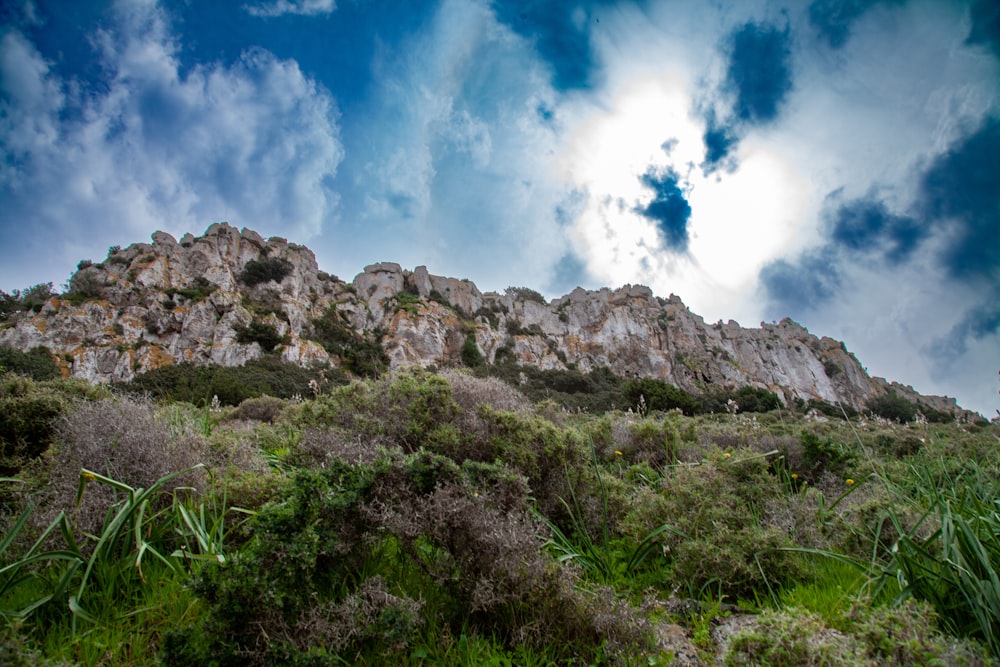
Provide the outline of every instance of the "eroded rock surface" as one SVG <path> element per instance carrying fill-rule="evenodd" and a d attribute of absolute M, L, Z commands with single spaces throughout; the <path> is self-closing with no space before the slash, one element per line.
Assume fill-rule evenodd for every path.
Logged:
<path fill-rule="evenodd" d="M 543 368 L 576 368 L 585 372 L 605 365 L 622 376 L 658 378 L 695 393 L 714 388 L 762 387 L 774 392 L 784 401 L 818 399 L 860 409 L 869 398 L 892 390 L 911 399 L 919 397 L 912 389 L 871 377 L 838 340 L 817 337 L 791 320 L 746 329 L 735 322 L 708 324 L 674 295 L 661 299 L 639 284 L 593 290 L 578 289 L 548 303 L 532 290 L 511 288 L 505 294 L 482 293 L 471 281 L 432 275 L 423 265 L 410 271 L 390 262 L 369 265 L 350 284 L 320 271 L 311 250 L 276 237 L 265 240 L 254 231 L 216 222 L 199 238 L 187 233 L 179 242 L 166 232 L 154 232 L 151 243 L 138 243 L 111 253 L 102 263 L 80 268 L 90 283 L 99 285 L 99 297 L 81 300 L 53 296 L 40 311 L 16 314 L 0 332 L 0 343 L 24 350 L 46 345 L 67 374 L 95 382 L 126 381 L 147 370 L 183 361 L 234 366 L 265 354 L 258 343 L 238 343 L 238 331 L 255 321 L 273 326 L 285 341 L 274 351 L 287 361 L 303 364 L 338 364 L 314 338 L 312 322 L 333 307 L 357 335 L 378 336 L 393 366 L 460 364 L 461 348 L 470 333 L 488 362 L 504 357 Z M 280 261 L 288 269 L 283 278 L 249 286 L 240 277 L 249 262 Z M 954 398 L 920 397 L 924 403 L 941 410 L 955 410 Z"/>

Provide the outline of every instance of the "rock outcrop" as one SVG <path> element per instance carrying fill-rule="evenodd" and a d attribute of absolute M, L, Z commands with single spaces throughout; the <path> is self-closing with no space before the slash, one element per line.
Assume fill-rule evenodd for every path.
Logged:
<path fill-rule="evenodd" d="M 762 387 L 786 401 L 815 399 L 861 408 L 868 399 L 892 390 L 913 399 L 914 390 L 871 377 L 840 341 L 815 336 L 791 320 L 746 329 L 735 322 L 708 324 L 673 295 L 665 299 L 638 285 L 592 291 L 579 288 L 549 303 L 529 288 L 511 288 L 503 294 L 482 292 L 470 281 L 431 275 L 425 266 L 409 271 L 392 262 L 370 265 L 349 283 L 321 271 L 311 250 L 278 237 L 265 240 L 255 232 L 217 222 L 199 238 L 187 233 L 179 242 L 166 232 L 154 232 L 151 242 L 113 249 L 101 264 L 82 263 L 67 295 L 51 297 L 38 312 L 15 313 L 0 330 L 0 343 L 24 350 L 47 346 L 66 374 L 95 382 L 126 381 L 150 369 L 185 361 L 201 364 L 240 365 L 268 352 L 239 334 L 253 323 L 273 329 L 281 338 L 272 353 L 297 364 L 340 364 L 315 338 L 313 322 L 331 310 L 358 335 L 378 339 L 394 366 L 458 364 L 469 335 L 490 364 L 505 358 L 547 369 L 575 368 L 585 372 L 605 365 L 621 376 L 658 378 L 695 393 L 716 388 Z M 251 264 L 282 267 L 268 280 L 247 280 L 246 271 Z M 954 398 L 919 397 L 923 403 L 941 410 L 956 410 Z"/>

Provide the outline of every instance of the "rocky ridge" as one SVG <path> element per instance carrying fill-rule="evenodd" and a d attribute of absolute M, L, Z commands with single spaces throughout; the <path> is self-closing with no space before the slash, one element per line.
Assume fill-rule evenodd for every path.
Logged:
<path fill-rule="evenodd" d="M 269 353 L 257 342 L 240 342 L 239 332 L 255 322 L 271 328 L 282 338 L 273 352 L 289 363 L 338 365 L 342 362 L 315 339 L 313 322 L 331 309 L 354 333 L 380 341 L 393 367 L 460 365 L 462 349 L 470 335 L 487 363 L 506 359 L 547 369 L 575 368 L 585 372 L 605 365 L 621 376 L 658 378 L 695 394 L 713 388 L 763 387 L 786 401 L 816 399 L 861 408 L 868 399 L 892 391 L 937 410 L 957 410 L 954 398 L 919 396 L 913 389 L 870 376 L 842 342 L 814 335 L 790 319 L 746 329 L 735 322 L 708 324 L 676 296 L 658 297 L 646 286 L 634 285 L 592 291 L 580 288 L 549 302 L 528 288 L 510 288 L 503 294 L 481 291 L 470 281 L 431 275 L 423 265 L 409 272 L 393 262 L 370 265 L 350 283 L 321 271 L 311 250 L 276 236 L 266 240 L 254 231 L 216 222 L 200 238 L 187 233 L 180 241 L 163 231 L 152 234 L 152 242 L 111 249 L 101 264 L 82 263 L 70 283 L 70 295 L 53 296 L 38 310 L 14 314 L 0 329 L 0 344 L 26 350 L 42 345 L 51 351 L 65 374 L 94 382 L 127 381 L 148 370 L 180 362 L 236 366 Z M 279 278 L 248 285 L 243 271 L 252 263 L 277 262 L 283 269 Z"/>

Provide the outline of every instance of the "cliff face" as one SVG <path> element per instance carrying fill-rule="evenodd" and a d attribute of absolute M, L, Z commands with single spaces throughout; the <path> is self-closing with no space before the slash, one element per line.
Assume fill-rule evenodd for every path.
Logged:
<path fill-rule="evenodd" d="M 408 272 L 392 262 L 369 266 L 349 284 L 320 271 L 312 251 L 277 237 L 265 240 L 254 232 L 217 222 L 199 238 L 187 233 L 179 242 L 164 231 L 152 234 L 152 241 L 114 250 L 103 263 L 80 268 L 72 285 L 84 286 L 87 298 L 52 297 L 37 313 L 17 313 L 0 331 L 0 343 L 24 350 L 43 344 L 56 355 L 64 373 L 96 382 L 125 381 L 147 370 L 182 361 L 237 366 L 266 353 L 258 342 L 238 342 L 239 332 L 254 323 L 271 326 L 283 340 L 273 351 L 286 361 L 302 364 L 340 364 L 314 338 L 313 322 L 332 307 L 356 333 L 378 338 L 394 366 L 458 364 L 467 336 L 472 335 L 483 356 L 491 363 L 502 357 L 548 369 L 575 367 L 585 372 L 604 365 L 623 376 L 659 378 L 695 393 L 714 387 L 736 388 L 748 385 L 767 388 L 785 400 L 816 398 L 861 408 L 867 399 L 892 389 L 912 399 L 914 391 L 870 376 L 838 340 L 817 337 L 790 320 L 745 329 L 734 322 L 707 324 L 674 296 L 659 298 L 643 285 L 593 291 L 579 289 L 548 304 L 530 289 L 509 289 L 506 294 L 481 293 L 472 282 L 430 275 L 424 266 Z M 282 265 L 280 280 L 265 280 L 248 287 L 244 271 L 249 263 Z M 920 396 L 922 402 L 943 411 L 956 408 L 954 399 Z"/>

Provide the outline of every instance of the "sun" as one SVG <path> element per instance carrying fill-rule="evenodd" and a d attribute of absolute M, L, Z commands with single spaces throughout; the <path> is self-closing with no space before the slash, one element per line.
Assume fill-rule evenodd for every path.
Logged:
<path fill-rule="evenodd" d="M 704 160 L 703 121 L 692 112 L 693 104 L 682 80 L 665 75 L 642 77 L 606 96 L 604 104 L 576 110 L 579 120 L 568 135 L 560 166 L 575 189 L 586 194 L 586 203 L 572 230 L 573 238 L 592 275 L 610 284 L 645 283 L 659 293 L 677 293 L 700 312 L 747 312 L 737 306 L 754 287 L 759 268 L 783 252 L 803 218 L 812 188 L 790 157 L 764 139 L 747 136 L 740 144 L 736 171 L 705 175 L 700 165 Z M 687 254 L 678 254 L 665 248 L 654 223 L 636 212 L 636 207 L 649 202 L 651 195 L 639 178 L 649 170 L 669 167 L 677 171 L 691 210 Z"/>

